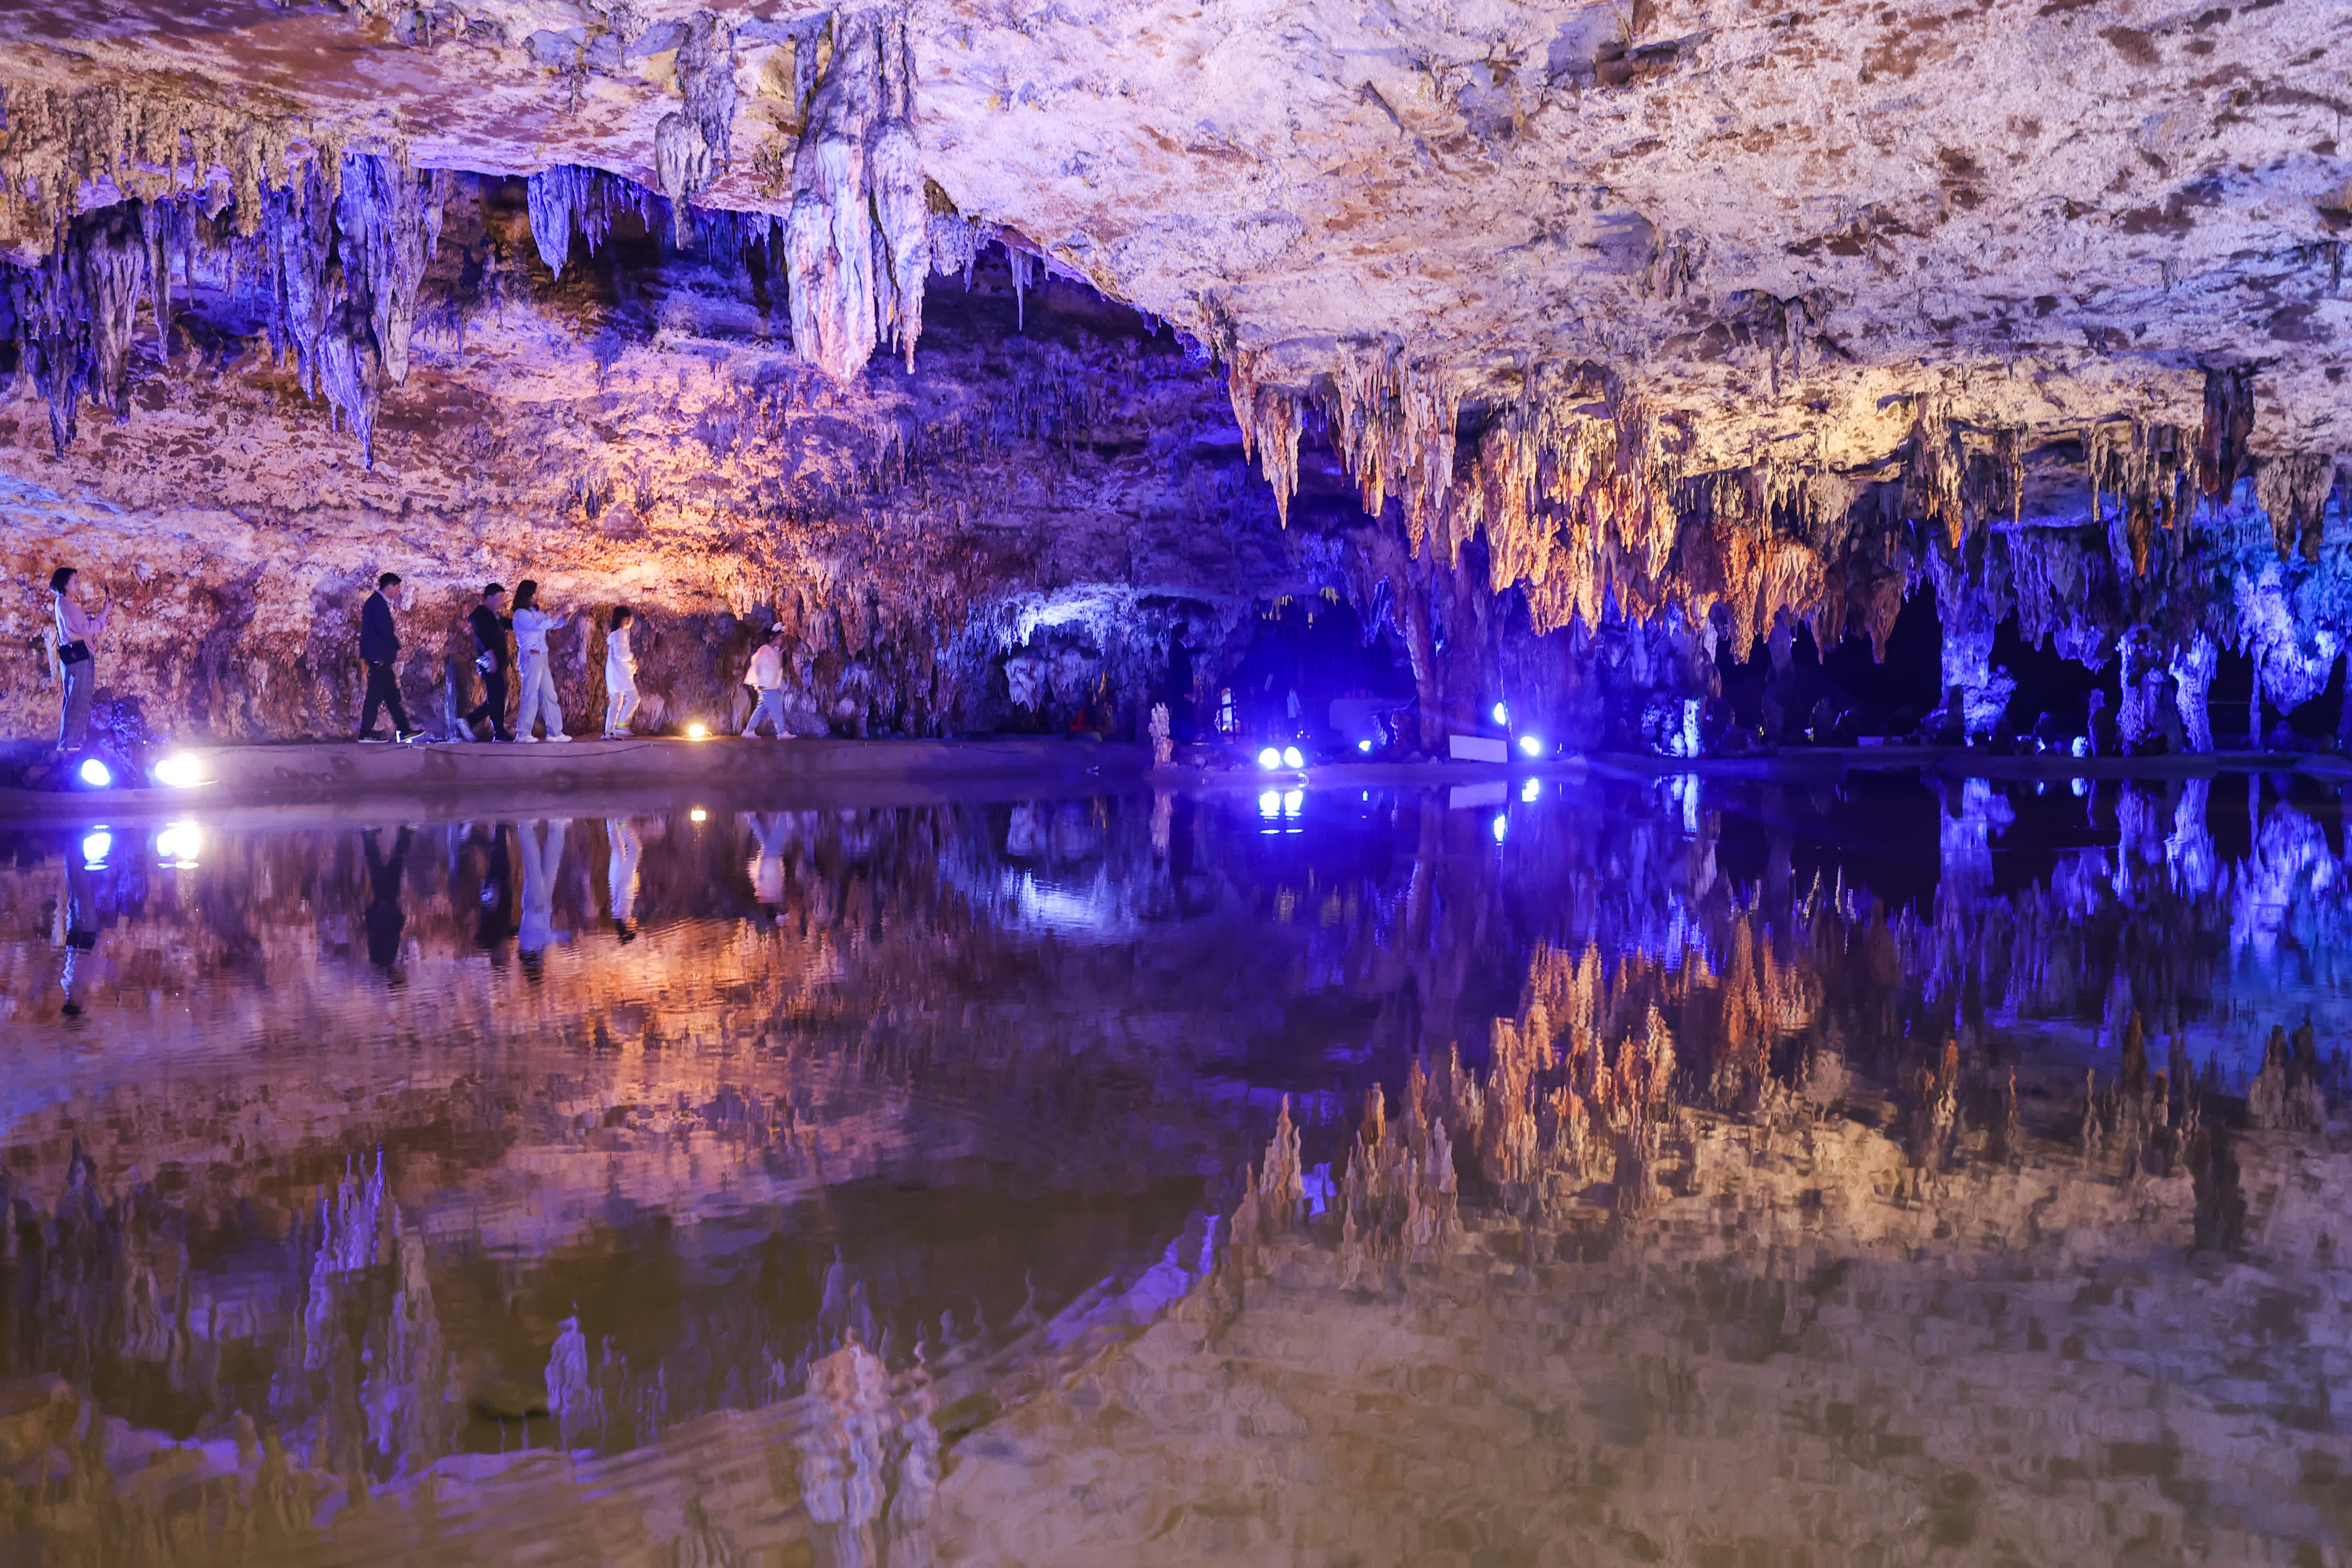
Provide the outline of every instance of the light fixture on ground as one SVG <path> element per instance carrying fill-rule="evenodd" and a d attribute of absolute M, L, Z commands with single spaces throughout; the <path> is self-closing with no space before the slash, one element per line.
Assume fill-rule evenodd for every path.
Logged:
<path fill-rule="evenodd" d="M 1509 721 L 1507 704 L 1498 701 L 1492 706 L 1491 714 L 1493 721 L 1499 726 L 1507 726 Z"/>
<path fill-rule="evenodd" d="M 1522 735 L 1518 741 L 1519 749 L 1527 757 L 1533 758 L 1539 756 L 1545 748 L 1539 737 L 1532 735 Z"/>
<path fill-rule="evenodd" d="M 80 784 L 88 788 L 103 789 L 110 787 L 113 782 L 112 771 L 106 763 L 96 757 L 83 759 L 76 770 L 76 776 Z"/>
<path fill-rule="evenodd" d="M 1263 769 L 1270 771 L 1279 768 L 1283 763 L 1283 754 L 1279 749 L 1269 746 L 1261 750 L 1256 758 L 1258 765 Z"/>
<path fill-rule="evenodd" d="M 692 722 L 686 727 L 686 736 L 690 740 L 698 741 L 708 738 L 709 731 L 705 724 L 698 722 Z"/>
<path fill-rule="evenodd" d="M 1304 767 L 1305 760 L 1303 754 L 1299 748 L 1294 745 L 1284 749 L 1280 759 L 1284 766 L 1294 769 Z"/>
<path fill-rule="evenodd" d="M 156 783 L 168 788 L 189 788 L 204 783 L 202 762 L 192 753 L 178 752 L 157 762 L 151 771 Z"/>

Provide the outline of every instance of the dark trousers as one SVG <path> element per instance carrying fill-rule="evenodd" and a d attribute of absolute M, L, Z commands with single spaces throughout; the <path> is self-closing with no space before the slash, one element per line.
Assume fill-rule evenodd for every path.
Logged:
<path fill-rule="evenodd" d="M 405 733 L 411 728 L 398 689 L 393 666 L 371 661 L 366 663 L 367 681 L 359 729 L 362 735 L 373 733 L 379 712 L 388 706 L 397 731 Z"/>
<path fill-rule="evenodd" d="M 509 674 L 505 668 L 483 672 L 481 677 L 485 691 L 485 700 L 463 716 L 463 721 L 470 727 L 487 720 L 491 723 L 495 738 L 502 741 L 512 738 L 506 718 Z"/>

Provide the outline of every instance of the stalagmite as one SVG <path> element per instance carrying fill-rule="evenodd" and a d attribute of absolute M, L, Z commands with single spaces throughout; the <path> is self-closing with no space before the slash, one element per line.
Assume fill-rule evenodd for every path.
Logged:
<path fill-rule="evenodd" d="M 2172 654 L 2168 670 L 2175 686 L 2175 699 L 2186 733 L 2187 749 L 2192 752 L 2209 752 L 2214 750 L 2207 698 L 2218 665 L 2218 650 L 2212 637 L 2200 630 Z"/>

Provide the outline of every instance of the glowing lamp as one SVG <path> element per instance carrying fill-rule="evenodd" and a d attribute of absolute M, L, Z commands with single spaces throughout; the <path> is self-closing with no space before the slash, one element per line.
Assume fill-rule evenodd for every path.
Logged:
<path fill-rule="evenodd" d="M 1263 769 L 1271 771 L 1281 766 L 1283 763 L 1283 753 L 1276 748 L 1269 746 L 1259 752 L 1256 759 L 1258 765 Z"/>
<path fill-rule="evenodd" d="M 170 788 L 189 788 L 203 783 L 201 762 L 191 753 L 180 752 L 165 758 L 155 763 L 152 770 L 152 776 L 158 784 Z"/>
<path fill-rule="evenodd" d="M 701 823 L 708 820 L 708 813 L 705 808 L 694 807 L 689 810 L 689 820 L 696 823 Z"/>
<path fill-rule="evenodd" d="M 1498 701 L 1491 709 L 1491 718 L 1497 726 L 1508 726 L 1508 711 L 1507 704 Z"/>
<path fill-rule="evenodd" d="M 1294 769 L 1303 767 L 1305 759 L 1299 748 L 1296 746 L 1284 748 L 1280 760 L 1285 766 Z"/>
<path fill-rule="evenodd" d="M 80 847 L 86 869 L 102 869 L 107 857 L 110 851 L 112 843 L 110 833 L 102 827 L 90 832 L 82 841 Z"/>
<path fill-rule="evenodd" d="M 687 737 L 690 740 L 698 741 L 708 738 L 709 732 L 707 725 L 700 722 L 688 723 L 686 730 Z"/>
<path fill-rule="evenodd" d="M 1374 749 L 1371 740 L 1366 739 L 1357 742 L 1357 748 L 1360 752 L 1369 753 Z"/>
<path fill-rule="evenodd" d="M 1532 758 L 1538 756 L 1543 749 L 1543 743 L 1538 737 L 1532 735 L 1522 735 L 1518 742 L 1519 748 L 1526 756 Z"/>
<path fill-rule="evenodd" d="M 95 789 L 110 788 L 113 781 L 112 771 L 104 762 L 92 756 L 82 761 L 76 771 L 78 779 L 85 786 Z"/>

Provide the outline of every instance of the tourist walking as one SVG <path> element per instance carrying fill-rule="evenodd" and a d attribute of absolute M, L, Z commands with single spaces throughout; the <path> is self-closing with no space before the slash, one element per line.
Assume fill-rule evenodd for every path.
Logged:
<path fill-rule="evenodd" d="M 491 727 L 491 739 L 502 742 L 513 739 L 506 720 L 509 676 L 511 667 L 508 636 L 511 624 L 503 612 L 507 591 L 500 583 L 487 584 L 479 603 L 467 617 L 478 648 L 475 662 L 484 688 L 484 701 L 463 716 L 460 723 L 467 735 L 487 720 Z"/>
<path fill-rule="evenodd" d="M 388 707 L 395 726 L 394 740 L 403 743 L 415 740 L 423 733 L 410 725 L 397 684 L 395 666 L 399 647 L 392 604 L 385 590 L 400 585 L 402 578 L 388 571 L 378 577 L 376 588 L 363 603 L 360 637 L 360 653 L 366 670 L 366 685 L 357 738 L 363 742 L 379 740 L 373 730 L 378 713 Z"/>
<path fill-rule="evenodd" d="M 110 601 L 103 601 L 95 612 L 87 609 L 77 568 L 61 566 L 54 571 L 48 582 L 54 599 L 55 632 L 64 688 L 57 750 L 61 753 L 79 752 L 86 744 L 95 685 L 94 642 L 105 633 L 111 611 Z"/>
<path fill-rule="evenodd" d="M 635 613 L 627 606 L 616 606 L 612 613 L 606 646 L 605 676 L 609 700 L 603 735 L 607 739 L 626 738 L 633 715 L 639 705 L 640 696 L 635 679 L 637 662 L 630 642 Z"/>
<path fill-rule="evenodd" d="M 555 687 L 548 645 L 548 635 L 560 625 L 562 618 L 540 609 L 537 601 L 538 584 L 527 579 L 516 585 L 512 617 L 520 688 L 513 736 L 520 742 L 535 742 L 534 725 L 543 721 L 549 742 L 569 742 Z"/>
<path fill-rule="evenodd" d="M 747 737 L 754 736 L 763 718 L 770 723 L 772 738 L 782 739 L 791 735 L 783 716 L 783 664 L 782 646 L 785 629 L 780 625 L 771 627 L 752 658 L 743 681 L 757 692 L 757 705 L 740 732 Z"/>

